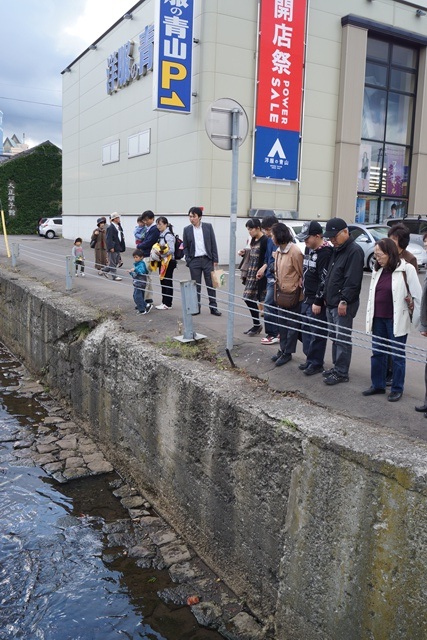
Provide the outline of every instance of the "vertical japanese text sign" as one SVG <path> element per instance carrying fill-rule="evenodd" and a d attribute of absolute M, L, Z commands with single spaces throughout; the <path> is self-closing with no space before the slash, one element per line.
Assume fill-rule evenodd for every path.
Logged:
<path fill-rule="evenodd" d="M 259 57 L 257 87 L 257 104 L 254 161 L 254 176 L 258 177 L 287 180 L 296 180 L 298 176 L 298 163 L 301 121 L 305 28 L 307 0 L 261 0 L 259 42 Z"/>
<path fill-rule="evenodd" d="M 154 109 L 187 113 L 191 112 L 191 105 L 193 29 L 194 0 L 156 0 L 155 17 L 155 64 L 153 93 Z"/>

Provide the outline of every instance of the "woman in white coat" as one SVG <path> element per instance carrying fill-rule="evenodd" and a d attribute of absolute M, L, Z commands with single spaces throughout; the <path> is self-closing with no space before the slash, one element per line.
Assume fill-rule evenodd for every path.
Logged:
<path fill-rule="evenodd" d="M 422 289 L 415 268 L 404 260 L 399 258 L 395 243 L 386 237 L 376 243 L 374 253 L 376 262 L 372 275 L 366 317 L 366 331 L 373 334 L 372 347 L 373 353 L 371 359 L 371 387 L 363 392 L 364 396 L 386 393 L 387 351 L 391 351 L 393 366 L 393 379 L 388 401 L 393 402 L 400 400 L 403 394 L 406 364 L 405 357 L 405 346 L 411 323 L 417 326 L 419 322 L 420 306 Z M 413 299 L 413 316 L 411 321 L 408 304 L 405 299 L 408 295 L 408 289 Z"/>

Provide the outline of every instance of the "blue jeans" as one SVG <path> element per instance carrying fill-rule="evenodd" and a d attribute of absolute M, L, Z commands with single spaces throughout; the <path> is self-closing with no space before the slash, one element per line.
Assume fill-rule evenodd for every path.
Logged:
<path fill-rule="evenodd" d="M 301 305 L 301 314 L 307 318 L 306 322 L 303 319 L 301 325 L 303 349 L 308 364 L 314 367 L 322 367 L 324 363 L 324 358 L 327 342 L 328 329 L 326 324 L 317 323 L 317 320 L 326 322 L 326 309 L 323 305 L 320 315 L 313 314 L 312 307 L 312 302 L 307 301 L 303 301 Z"/>
<path fill-rule="evenodd" d="M 267 279 L 267 283 L 266 296 L 264 302 L 264 317 L 265 331 L 267 335 L 275 337 L 278 335 L 277 314 L 277 307 L 274 301 L 274 279 L 272 280 Z"/>
<path fill-rule="evenodd" d="M 348 376 L 352 353 L 352 347 L 351 330 L 353 325 L 353 321 L 359 307 L 359 300 L 347 305 L 347 312 L 345 316 L 338 316 L 338 307 L 326 307 L 327 320 L 329 324 L 328 330 L 329 336 L 332 340 L 332 359 L 334 368 L 340 376 Z"/>
<path fill-rule="evenodd" d="M 386 385 L 386 379 L 388 352 L 391 351 L 391 355 L 393 366 L 393 376 L 391 392 L 403 392 L 406 367 L 405 350 L 407 335 L 396 337 L 393 334 L 393 319 L 374 317 L 372 333 L 373 333 L 372 345 L 373 353 L 371 357 L 371 378 L 372 386 L 379 389 L 385 389 Z M 394 345 L 390 345 L 388 340 L 392 340 L 399 343 L 395 352 Z M 378 352 L 379 349 L 386 353 Z"/>
<path fill-rule="evenodd" d="M 138 311 L 142 312 L 145 311 L 146 307 L 145 296 L 145 288 L 134 286 L 133 294 L 133 298 Z"/>

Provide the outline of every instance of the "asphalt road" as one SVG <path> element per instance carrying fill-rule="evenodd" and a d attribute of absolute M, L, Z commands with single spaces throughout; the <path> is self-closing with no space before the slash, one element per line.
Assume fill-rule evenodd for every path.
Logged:
<path fill-rule="evenodd" d="M 424 363 L 408 361 L 404 396 L 398 403 L 389 403 L 386 396 L 362 397 L 361 392 L 370 386 L 370 350 L 368 341 L 365 348 L 354 347 L 349 382 L 330 387 L 324 384 L 321 374 L 307 378 L 297 367 L 305 359 L 300 344 L 291 362 L 277 369 L 270 360 L 278 345 L 264 346 L 259 342 L 263 334 L 252 339 L 243 334 L 252 325 L 248 310 L 240 297 L 244 288 L 236 276 L 236 304 L 234 322 L 234 346 L 232 357 L 235 365 L 254 378 L 266 382 L 271 389 L 277 392 L 285 392 L 301 398 L 303 406 L 307 402 L 330 408 L 333 412 L 371 423 L 373 429 L 394 430 L 411 438 L 427 440 L 427 418 L 414 411 L 414 406 L 424 401 Z M 134 331 L 153 343 L 170 342 L 170 338 L 182 334 L 182 316 L 179 281 L 189 279 L 189 273 L 184 262 L 180 263 L 174 275 L 174 308 L 165 312 L 156 310 L 145 316 L 136 315 L 132 298 L 132 284 L 126 272 L 132 265 L 131 248 L 123 255 L 124 265 L 120 271 L 123 281 L 115 282 L 98 276 L 93 267 L 93 252 L 85 242 L 86 277 L 74 279 L 72 291 L 67 292 L 65 285 L 65 256 L 71 254 L 72 241 L 64 239 L 49 240 L 35 236 L 9 236 L 9 244 L 19 244 L 20 252 L 16 270 L 54 289 L 92 306 L 115 314 L 124 331 Z M 202 314 L 193 318 L 195 331 L 206 336 L 228 364 L 225 352 L 227 329 L 227 290 L 218 292 L 219 309 L 224 313 L 220 319 L 209 314 L 205 289 L 202 289 Z M 364 333 L 365 313 L 371 273 L 365 272 L 363 280 L 360 308 L 353 328 Z M 412 330 L 407 343 L 420 350 L 420 357 L 425 358 L 427 339 Z M 0 266 L 11 269 L 11 260 L 7 258 L 5 244 L 3 238 L 0 242 Z M 161 302 L 159 280 L 156 274 L 153 279 L 155 305 Z M 331 347 L 328 343 L 325 366 L 331 366 Z M 425 274 L 420 274 L 420 282 L 424 280 Z"/>

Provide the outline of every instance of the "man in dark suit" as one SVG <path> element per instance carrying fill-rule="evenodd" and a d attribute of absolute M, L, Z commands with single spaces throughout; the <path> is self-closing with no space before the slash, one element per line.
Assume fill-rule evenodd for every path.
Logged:
<path fill-rule="evenodd" d="M 201 285 L 202 273 L 203 273 L 209 299 L 209 305 L 211 314 L 217 316 L 222 315 L 217 308 L 216 293 L 212 285 L 211 273 L 218 264 L 218 254 L 216 241 L 214 231 L 212 225 L 201 220 L 204 211 L 199 207 L 191 207 L 188 214 L 189 218 L 191 224 L 184 228 L 183 236 L 184 254 L 186 263 L 190 270 L 191 278 L 196 281 L 199 307 L 199 314 L 200 312 Z"/>

